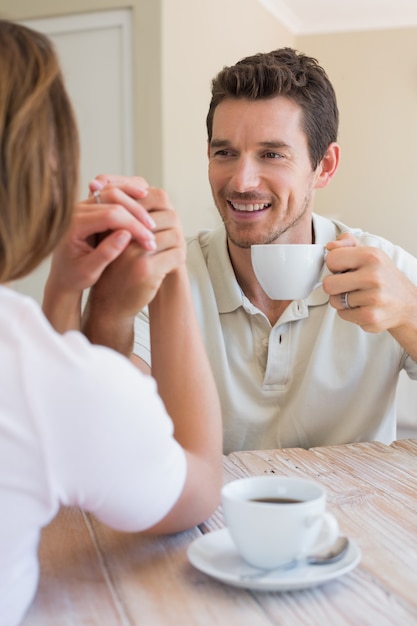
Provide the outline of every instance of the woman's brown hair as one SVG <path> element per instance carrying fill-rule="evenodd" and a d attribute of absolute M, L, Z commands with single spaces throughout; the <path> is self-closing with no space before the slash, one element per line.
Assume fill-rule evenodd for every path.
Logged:
<path fill-rule="evenodd" d="M 57 56 L 52 43 L 46 36 L 24 26 L 0 19 L 0 284 L 25 276 L 50 254 L 68 227 L 78 192 L 78 169 L 79 157 L 78 134 L 73 111 L 66 91 Z"/>

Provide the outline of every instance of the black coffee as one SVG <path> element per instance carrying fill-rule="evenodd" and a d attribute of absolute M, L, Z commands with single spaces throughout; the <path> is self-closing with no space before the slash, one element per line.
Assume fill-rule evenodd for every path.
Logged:
<path fill-rule="evenodd" d="M 251 498 L 250 501 L 264 503 L 278 504 L 299 503 L 303 502 L 303 500 L 283 497 L 260 497 L 258 498 Z"/>

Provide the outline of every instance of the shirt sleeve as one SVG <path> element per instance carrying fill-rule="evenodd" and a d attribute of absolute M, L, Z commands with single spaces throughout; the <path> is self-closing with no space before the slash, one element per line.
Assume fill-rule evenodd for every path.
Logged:
<path fill-rule="evenodd" d="M 38 389 L 32 389 L 31 397 L 35 398 L 33 408 L 41 425 L 49 479 L 52 490 L 63 504 L 75 504 L 95 514 L 100 520 L 118 529 L 136 531 L 142 530 L 160 521 L 170 510 L 181 494 L 186 479 L 186 458 L 184 452 L 173 436 L 173 424 L 157 392 L 155 381 L 137 370 L 127 359 L 104 347 L 92 346 L 78 333 L 69 333 L 64 337 L 68 349 L 62 360 L 62 366 L 50 371 L 49 394 L 40 394 Z"/>

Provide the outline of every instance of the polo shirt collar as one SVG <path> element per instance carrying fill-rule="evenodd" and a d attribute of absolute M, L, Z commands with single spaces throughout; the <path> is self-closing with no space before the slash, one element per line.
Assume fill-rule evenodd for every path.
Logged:
<path fill-rule="evenodd" d="M 227 313 L 235 310 L 242 306 L 243 294 L 235 276 L 228 252 L 226 232 L 223 224 L 213 231 L 208 252 L 207 265 L 216 298 L 219 313 Z"/>
<path fill-rule="evenodd" d="M 335 240 L 337 236 L 336 225 L 330 220 L 322 216 L 313 213 L 313 226 L 315 237 L 315 243 L 325 245 L 330 241 Z M 314 306 L 326 304 L 329 300 L 329 296 L 324 291 L 321 286 L 319 286 L 311 292 L 311 293 L 305 301 L 308 306 Z M 321 282 L 325 277 L 331 273 L 325 264 L 324 265 L 320 278 Z"/>
<path fill-rule="evenodd" d="M 213 231 L 208 252 L 207 265 L 216 298 L 219 313 L 227 313 L 235 310 L 242 306 L 244 296 L 235 276 L 228 252 L 226 232 L 223 224 Z M 336 226 L 332 221 L 313 213 L 313 225 L 315 236 L 315 243 L 324 244 L 337 238 Z M 321 305 L 327 303 L 329 299 L 328 295 L 324 292 L 320 285 L 309 296 L 305 301 L 301 299 L 300 303 L 305 302 L 309 306 Z M 325 265 L 320 279 L 331 273 Z"/>

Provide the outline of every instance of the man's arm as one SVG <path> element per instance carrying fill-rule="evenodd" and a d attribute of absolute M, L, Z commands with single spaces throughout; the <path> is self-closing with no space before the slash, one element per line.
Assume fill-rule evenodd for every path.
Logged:
<path fill-rule="evenodd" d="M 155 241 L 155 250 L 148 251 L 133 241 L 117 259 L 106 267 L 99 279 L 91 288 L 83 315 L 82 329 L 91 342 L 110 347 L 131 358 L 133 349 L 135 315 L 152 301 L 166 277 L 172 272 L 174 265 L 185 262 L 185 245 L 180 222 L 167 197 L 163 191 L 151 188 L 141 203 L 149 212 L 154 222 L 153 234 Z"/>

